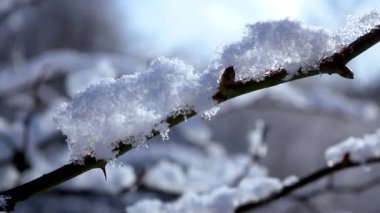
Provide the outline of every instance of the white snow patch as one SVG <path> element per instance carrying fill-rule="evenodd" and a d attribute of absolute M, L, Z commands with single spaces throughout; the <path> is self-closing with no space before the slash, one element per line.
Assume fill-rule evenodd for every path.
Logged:
<path fill-rule="evenodd" d="M 177 59 L 159 58 L 151 63 L 148 71 L 124 76 L 120 79 L 104 81 L 96 85 L 91 86 L 84 92 L 78 94 L 71 103 L 62 105 L 58 112 L 56 119 L 57 124 L 61 131 L 68 136 L 67 140 L 70 152 L 70 159 L 73 161 L 80 161 L 84 155 L 89 155 L 104 159 L 110 159 L 114 157 L 113 151 L 117 142 L 123 141 L 136 146 L 144 144 L 146 137 L 152 135 L 152 130 L 159 131 L 164 138 L 167 138 L 168 126 L 164 121 L 166 117 L 171 115 L 178 110 L 182 110 L 181 113 L 194 106 L 195 100 L 200 93 L 199 74 L 195 72 L 193 67 L 185 64 L 181 61 Z M 126 141 L 129 137 L 134 139 Z"/>
<path fill-rule="evenodd" d="M 214 157 L 204 158 L 198 164 L 184 165 L 181 166 L 179 163 L 165 161 L 161 161 L 150 169 L 148 171 L 144 177 L 143 180 L 146 185 L 159 190 L 172 192 L 181 194 L 187 192 L 206 192 L 221 186 L 231 184 L 238 179 L 240 175 L 244 173 L 245 169 L 249 166 L 250 160 L 248 156 L 237 156 L 233 157 L 221 156 L 216 156 Z M 261 167 L 256 167 L 256 174 L 263 173 Z"/>
<path fill-rule="evenodd" d="M 282 181 L 284 186 L 289 186 L 294 184 L 298 182 L 299 181 L 299 177 L 294 175 L 291 175 L 287 177 Z"/>
<path fill-rule="evenodd" d="M 379 22 L 379 10 L 375 10 L 367 14 L 349 20 L 346 28 L 338 33 L 331 33 L 324 29 L 308 26 L 296 21 L 287 20 L 260 22 L 253 24 L 247 25 L 247 34 L 241 41 L 227 45 L 217 58 L 210 65 L 204 72 L 196 72 L 193 67 L 185 64 L 177 59 L 159 58 L 153 61 L 147 71 L 124 76 L 117 80 L 110 80 L 91 86 L 83 92 L 78 94 L 71 103 L 62 106 L 59 111 L 56 120 L 59 129 L 68 136 L 68 144 L 70 151 L 71 161 L 80 161 L 84 156 L 89 155 L 104 159 L 112 159 L 115 155 L 114 150 L 117 142 L 130 143 L 134 146 L 143 145 L 147 137 L 152 136 L 152 130 L 158 131 L 163 138 L 167 140 L 169 128 L 164 120 L 174 112 L 181 113 L 189 109 L 193 110 L 207 118 L 213 116 L 218 110 L 211 98 L 217 90 L 220 75 L 226 67 L 233 65 L 237 72 L 237 80 L 250 80 L 261 81 L 272 71 L 281 68 L 286 69 L 289 75 L 284 80 L 296 74 L 301 67 L 303 72 L 316 68 L 322 58 L 328 56 L 343 45 L 348 35 L 354 38 L 368 31 L 371 27 Z"/>
<path fill-rule="evenodd" d="M 169 192 L 180 193 L 185 185 L 186 181 L 186 176 L 183 170 L 179 164 L 174 163 L 167 161 L 161 161 L 146 173 L 143 180 L 149 187 L 157 189 L 164 189 Z"/>
<path fill-rule="evenodd" d="M 266 145 L 264 140 L 265 134 L 265 130 L 266 126 L 264 121 L 261 119 L 257 119 L 255 122 L 255 129 L 254 129 L 248 133 L 247 137 L 248 141 L 248 153 L 252 156 L 257 157 L 255 158 L 261 159 L 265 157 L 267 153 L 267 145 Z"/>
<path fill-rule="evenodd" d="M 158 213 L 174 213 L 181 212 L 188 213 L 192 212 L 211 213 L 232 213 L 236 207 L 241 204 L 250 201 L 263 199 L 282 189 L 282 184 L 278 179 L 266 177 L 253 178 L 245 179 L 240 183 L 238 187 L 234 188 L 224 186 L 213 190 L 210 193 L 204 194 L 187 193 L 178 200 L 170 203 L 163 203 L 158 200 L 147 200 L 139 202 L 132 206 L 125 209 L 129 213 L 146 212 L 148 211 Z"/>
<path fill-rule="evenodd" d="M 348 155 L 350 160 L 354 162 L 363 163 L 367 160 L 371 158 L 375 158 L 380 157 L 380 128 L 375 134 L 366 135 L 362 138 L 357 138 L 351 137 L 340 143 L 328 148 L 325 154 L 325 157 L 327 161 L 328 166 L 333 166 L 339 163 L 343 160 L 346 155 Z"/>
<path fill-rule="evenodd" d="M 347 17 L 346 24 L 343 28 L 343 29 L 337 32 L 337 35 L 339 35 L 341 40 L 342 45 L 346 45 L 350 43 L 356 39 L 357 38 L 367 33 L 373 28 L 380 25 L 380 8 L 377 8 L 362 14 L 358 15 L 352 15 Z"/>
<path fill-rule="evenodd" d="M 321 58 L 330 54 L 336 49 L 336 41 L 333 34 L 322 28 L 307 26 L 300 22 L 285 19 L 278 21 L 259 22 L 254 24 L 247 25 L 247 32 L 241 41 L 227 45 L 221 53 L 218 59 L 214 61 L 210 69 L 215 70 L 223 70 L 223 68 L 233 65 L 237 73 L 238 80 L 251 80 L 262 81 L 269 71 L 281 68 L 286 69 L 290 76 L 295 75 L 298 69 L 302 67 L 304 72 L 308 69 L 317 66 Z"/>

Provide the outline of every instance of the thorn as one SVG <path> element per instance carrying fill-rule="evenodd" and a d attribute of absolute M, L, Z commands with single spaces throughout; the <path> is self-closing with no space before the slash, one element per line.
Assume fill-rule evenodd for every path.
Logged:
<path fill-rule="evenodd" d="M 106 182 L 107 180 L 107 175 L 105 167 L 105 165 L 99 168 L 102 170 L 102 171 L 104 175 Z"/>

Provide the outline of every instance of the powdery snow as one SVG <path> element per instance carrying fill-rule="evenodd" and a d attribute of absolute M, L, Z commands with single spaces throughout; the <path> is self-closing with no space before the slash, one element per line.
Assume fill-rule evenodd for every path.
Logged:
<path fill-rule="evenodd" d="M 343 29 L 337 32 L 337 36 L 339 36 L 341 40 L 341 45 L 346 45 L 352 42 L 353 41 L 358 37 L 368 32 L 374 27 L 380 25 L 380 8 L 376 8 L 378 9 L 375 9 L 359 15 L 355 15 L 349 16 L 347 17 L 346 24 L 343 28 Z"/>
<path fill-rule="evenodd" d="M 349 159 L 354 162 L 363 163 L 367 160 L 371 158 L 375 158 L 380 157 L 380 128 L 375 134 L 366 135 L 362 138 L 357 138 L 351 137 L 342 142 L 335 145 L 327 149 L 326 154 L 325 152 L 325 157 L 329 166 L 333 166 L 341 162 L 348 153 Z"/>
<path fill-rule="evenodd" d="M 227 45 L 221 53 L 218 59 L 213 62 L 212 69 L 219 70 L 232 65 L 234 66 L 237 73 L 237 78 L 241 80 L 254 80 L 259 81 L 263 80 L 269 70 L 275 70 L 279 68 L 285 68 L 291 76 L 295 75 L 298 69 L 304 67 L 303 71 L 307 71 L 307 69 L 316 67 L 321 58 L 330 54 L 336 49 L 336 41 L 333 34 L 322 28 L 318 28 L 304 25 L 300 22 L 284 19 L 286 20 L 261 22 L 253 24 L 247 25 L 247 32 L 241 41 Z"/>
<path fill-rule="evenodd" d="M 345 28 L 337 34 L 331 33 L 321 28 L 307 26 L 299 22 L 287 19 L 278 21 L 259 22 L 247 26 L 247 33 L 241 41 L 227 45 L 204 72 L 196 72 L 194 68 L 177 59 L 160 58 L 153 61 L 147 71 L 124 76 L 117 80 L 108 80 L 92 86 L 75 97 L 72 102 L 64 105 L 60 108 L 56 120 L 59 129 L 66 135 L 71 155 L 71 161 L 80 161 L 84 155 L 91 155 L 97 158 L 110 159 L 115 156 L 114 149 L 117 142 L 122 141 L 136 146 L 144 144 L 146 137 L 152 136 L 152 130 L 159 132 L 164 139 L 168 138 L 168 124 L 164 121 L 168 116 L 191 109 L 208 118 L 217 112 L 211 97 L 217 92 L 219 76 L 227 66 L 233 65 L 237 73 L 237 79 L 261 81 L 267 75 L 269 70 L 275 70 L 279 68 L 285 68 L 289 74 L 287 78 L 297 74 L 297 70 L 302 67 L 302 72 L 307 72 L 308 69 L 316 67 L 321 59 L 335 51 L 345 43 L 348 34 L 354 38 L 368 31 L 371 25 L 378 23 L 379 15 L 379 10 L 375 10 L 366 15 L 356 18 L 359 22 L 354 26 Z M 347 26 L 354 22 L 350 19 Z"/>

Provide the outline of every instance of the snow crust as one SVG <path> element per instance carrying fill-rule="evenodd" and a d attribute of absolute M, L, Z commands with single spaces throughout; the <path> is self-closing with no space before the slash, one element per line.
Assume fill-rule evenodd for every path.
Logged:
<path fill-rule="evenodd" d="M 325 157 L 328 165 L 333 166 L 339 163 L 343 160 L 346 155 L 348 155 L 349 159 L 354 162 L 363 163 L 367 160 L 371 158 L 375 158 L 380 157 L 380 128 L 376 133 L 372 134 L 366 135 L 362 138 L 351 137 L 342 142 L 330 147 L 326 150 Z"/>
<path fill-rule="evenodd" d="M 191 66 L 178 59 L 158 58 L 151 63 L 147 71 L 124 76 L 116 80 L 108 79 L 89 87 L 84 91 L 75 96 L 72 102 L 64 105 L 60 108 L 56 117 L 57 126 L 68 137 L 67 141 L 69 148 L 71 161 L 80 161 L 86 154 L 103 159 L 112 159 L 115 155 L 114 150 L 118 142 L 128 143 L 134 146 L 144 145 L 147 137 L 152 136 L 153 131 L 159 132 L 163 139 L 167 139 L 169 129 L 165 119 L 170 116 L 193 110 L 209 119 L 217 111 L 211 98 L 218 89 L 218 81 L 225 67 L 233 65 L 235 67 L 237 79 L 261 81 L 272 71 L 283 67 L 289 74 L 286 78 L 296 75 L 301 67 L 303 72 L 316 68 L 322 58 L 329 55 L 349 41 L 348 37 L 355 38 L 368 31 L 370 27 L 378 23 L 379 15 L 379 10 L 374 10 L 366 15 L 349 19 L 346 27 L 337 33 L 333 33 L 321 28 L 307 26 L 300 22 L 287 19 L 276 21 L 259 22 L 254 24 L 247 25 L 247 32 L 241 41 L 226 45 L 225 47 L 207 69 L 202 72 L 197 71 Z"/>

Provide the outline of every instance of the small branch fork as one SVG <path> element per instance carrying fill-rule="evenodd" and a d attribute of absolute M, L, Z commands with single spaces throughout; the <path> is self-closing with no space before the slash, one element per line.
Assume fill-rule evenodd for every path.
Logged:
<path fill-rule="evenodd" d="M 350 69 L 346 66 L 348 62 L 380 41 L 380 27 L 378 24 L 370 31 L 357 39 L 337 53 L 322 60 L 320 64 L 319 69 L 311 70 L 304 72 L 300 69 L 298 73 L 288 80 L 283 80 L 289 73 L 284 69 L 279 69 L 268 72 L 263 81 L 235 81 L 235 72 L 233 67 L 228 67 L 223 74 L 219 86 L 219 90 L 212 98 L 218 103 L 220 103 L 238 96 L 251 92 L 283 83 L 317 75 L 321 73 L 331 74 L 335 73 L 347 78 L 353 78 L 353 74 Z M 80 164 L 70 163 L 59 168 L 32 181 L 6 191 L 0 192 L 0 196 L 6 197 L 6 205 L 0 207 L 0 211 L 11 211 L 17 203 L 37 194 L 45 191 L 94 168 L 103 169 L 107 162 L 106 160 L 97 160 L 90 156 L 85 159 L 84 164 Z M 182 113 L 165 119 L 171 128 L 172 127 L 195 115 L 196 111 L 190 110 L 181 111 Z M 132 149 L 131 145 L 121 141 L 114 151 L 119 156 Z M 325 173 L 335 169 L 334 166 L 318 172 L 313 175 L 318 177 Z M 298 185 L 292 186 L 298 188 L 310 182 L 298 182 Z M 238 211 L 251 208 L 251 205 L 239 207 Z M 147 137 L 149 139 L 157 135 L 154 131 L 151 136 Z M 286 187 L 287 191 L 292 191 L 292 188 Z M 357 164 L 351 163 L 351 167 Z"/>

